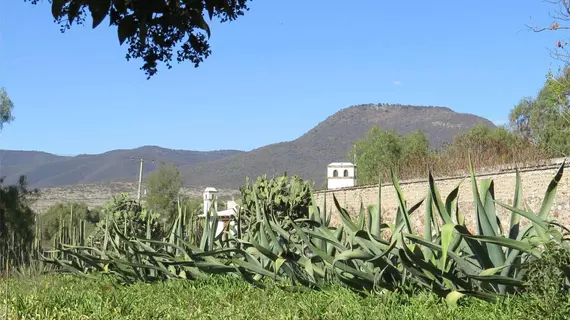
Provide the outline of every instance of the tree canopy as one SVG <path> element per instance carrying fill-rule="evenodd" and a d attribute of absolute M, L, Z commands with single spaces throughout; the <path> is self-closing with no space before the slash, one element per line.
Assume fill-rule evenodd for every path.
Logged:
<path fill-rule="evenodd" d="M 172 67 L 171 63 L 175 53 L 177 62 L 190 61 L 197 67 L 211 54 L 210 45 L 208 41 L 211 33 L 206 17 L 211 21 L 216 18 L 221 22 L 233 21 L 250 9 L 247 5 L 248 0 L 178 0 L 172 1 L 152 0 L 48 0 L 51 4 L 51 13 L 63 32 L 71 28 L 73 24 L 83 25 L 89 15 L 92 21 L 91 28 L 97 28 L 105 19 L 109 17 L 109 26 L 117 27 L 117 35 L 120 44 L 127 43 L 128 48 L 126 60 L 141 58 L 144 62 L 141 68 L 149 78 L 157 73 L 159 62 L 165 63 L 168 68 Z M 40 0 L 24 0 L 36 5 Z"/>
<path fill-rule="evenodd" d="M 182 185 L 182 177 L 177 167 L 173 165 L 162 162 L 158 170 L 153 172 L 148 175 L 146 180 L 147 192 L 147 196 L 146 201 L 149 208 L 155 212 L 160 214 L 163 218 L 168 218 L 177 211 L 179 195 Z"/>
<path fill-rule="evenodd" d="M 31 204 L 38 197 L 39 193 L 38 189 L 29 190 L 25 176 L 21 176 L 17 184 L 8 186 L 2 186 L 3 178 L 0 176 L 0 257 L 9 257 L 17 259 L 22 257 L 13 256 L 16 252 L 29 253 L 32 247 L 34 238 L 34 232 L 35 214 L 31 208 Z M 0 265 L 2 265 L 2 259 L 0 259 Z"/>
<path fill-rule="evenodd" d="M 385 182 L 391 181 L 391 169 L 395 170 L 399 178 L 404 179 L 426 177 L 428 169 L 438 175 L 448 175 L 463 172 L 468 168 L 468 159 L 471 158 L 476 168 L 487 168 L 506 163 L 528 164 L 544 158 L 544 153 L 535 145 L 504 127 L 497 127 L 493 128 L 481 123 L 455 136 L 451 144 L 440 150 L 431 150 L 428 137 L 425 133 L 419 130 L 402 135 L 394 131 L 384 130 L 376 126 L 372 127 L 366 136 L 356 142 L 349 152 L 348 157 L 356 156 L 356 164 L 358 172 L 357 178 L 358 184 L 377 184 L 380 175 Z"/>
<path fill-rule="evenodd" d="M 4 125 L 9 123 L 13 121 L 14 119 L 13 114 L 12 116 L 12 111 L 14 107 L 14 104 L 8 95 L 8 94 L 5 88 L 0 88 L 0 130 L 2 130 Z"/>
<path fill-rule="evenodd" d="M 429 155 L 429 142 L 426 134 L 419 130 L 403 136 L 394 131 L 386 131 L 377 126 L 373 126 L 364 138 L 357 141 L 351 150 L 349 151 L 348 158 L 356 157 L 355 163 L 358 169 L 358 184 L 372 184 L 377 183 L 380 175 L 385 179 L 389 179 L 391 167 L 395 169 L 400 174 L 405 172 L 400 172 L 400 168 L 405 167 L 409 167 L 413 164 L 421 164 L 426 161 Z"/>
<path fill-rule="evenodd" d="M 543 87 L 541 88 L 536 97 L 524 97 L 511 111 L 509 116 L 511 128 L 521 136 L 539 146 L 551 156 L 570 155 L 570 102 L 569 98 L 570 90 L 570 67 L 566 66 L 560 73 L 556 75 L 549 73 Z"/>

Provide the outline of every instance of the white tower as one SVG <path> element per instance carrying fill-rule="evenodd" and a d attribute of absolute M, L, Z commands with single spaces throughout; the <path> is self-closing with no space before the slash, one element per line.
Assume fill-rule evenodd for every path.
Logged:
<path fill-rule="evenodd" d="M 213 203 L 214 209 L 217 213 L 217 195 L 218 191 L 215 188 L 211 187 L 207 187 L 204 192 L 203 195 L 203 203 L 204 215 L 209 211 Z"/>
<path fill-rule="evenodd" d="M 350 187 L 356 186 L 356 167 L 353 163 L 347 162 L 337 162 L 327 165 L 327 173 L 328 189 L 334 189 Z"/>

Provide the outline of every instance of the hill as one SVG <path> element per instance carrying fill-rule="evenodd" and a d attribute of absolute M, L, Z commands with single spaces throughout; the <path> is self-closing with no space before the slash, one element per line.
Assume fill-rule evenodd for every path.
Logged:
<path fill-rule="evenodd" d="M 347 152 L 356 140 L 364 136 L 373 125 L 403 133 L 421 129 L 428 135 L 432 148 L 437 148 L 451 141 L 454 136 L 469 129 L 479 122 L 494 128 L 492 121 L 475 115 L 454 112 L 450 108 L 377 104 L 368 104 L 345 108 L 330 116 L 311 130 L 295 140 L 266 146 L 246 152 L 233 150 L 213 151 L 206 152 L 173 150 L 150 146 L 129 150 L 116 150 L 96 155 L 80 155 L 73 157 L 64 157 L 41 152 L 27 151 L 0 151 L 2 162 L 2 173 L 7 176 L 6 182 L 13 182 L 19 175 L 26 174 L 31 186 L 41 188 L 68 185 L 97 183 L 115 181 L 136 181 L 138 170 L 136 159 L 142 158 L 173 163 L 177 165 L 183 174 L 186 186 L 192 187 L 214 186 L 218 188 L 235 190 L 244 183 L 246 176 L 254 178 L 263 174 L 281 174 L 286 171 L 290 174 L 298 174 L 307 179 L 314 179 L 319 185 L 324 181 L 327 163 L 347 160 Z M 147 163 L 144 168 L 146 173 L 155 169 L 157 164 Z"/>
<path fill-rule="evenodd" d="M 1 174 L 6 176 L 5 183 L 14 183 L 22 173 L 26 176 L 31 187 L 41 188 L 67 185 L 122 181 L 136 181 L 139 173 L 138 159 L 144 158 L 145 162 L 143 169 L 144 174 L 151 172 L 163 161 L 180 166 L 191 165 L 206 161 L 212 161 L 244 152 L 243 151 L 232 150 L 210 151 L 206 152 L 196 151 L 174 150 L 152 146 L 145 146 L 139 148 L 127 150 L 115 150 L 99 154 L 90 155 L 86 154 L 71 157 L 67 156 L 59 156 L 43 152 L 31 151 L 20 151 L 0 150 L 0 158 L 2 162 Z"/>
<path fill-rule="evenodd" d="M 311 130 L 295 140 L 266 146 L 244 153 L 221 159 L 201 163 L 181 168 L 186 181 L 191 181 L 193 185 L 210 185 L 226 188 L 234 188 L 243 184 L 246 176 L 256 177 L 266 173 L 270 176 L 274 174 L 279 175 L 286 171 L 290 174 L 298 174 L 304 178 L 315 180 L 317 184 L 323 183 L 326 176 L 326 167 L 329 163 L 337 161 L 353 161 L 347 158 L 347 154 L 354 142 L 364 136 L 372 126 L 377 125 L 384 129 L 396 131 L 403 134 L 419 129 L 423 130 L 428 136 L 432 148 L 438 148 L 452 141 L 453 137 L 477 124 L 482 123 L 490 127 L 496 126 L 487 119 L 472 114 L 458 113 L 446 107 L 436 107 L 372 104 L 366 104 L 345 108 L 330 116 Z"/>

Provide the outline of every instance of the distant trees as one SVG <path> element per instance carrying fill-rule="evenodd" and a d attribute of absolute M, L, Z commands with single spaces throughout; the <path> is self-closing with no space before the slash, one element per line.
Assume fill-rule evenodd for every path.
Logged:
<path fill-rule="evenodd" d="M 489 167 L 507 163 L 532 163 L 544 158 L 545 154 L 535 145 L 504 127 L 491 128 L 484 124 L 479 124 L 474 126 L 469 130 L 456 136 L 451 143 L 442 150 L 437 151 L 430 148 L 428 136 L 423 132 L 419 130 L 402 135 L 394 131 L 386 131 L 376 126 L 371 128 L 367 135 L 356 142 L 348 155 L 350 159 L 355 155 L 358 174 L 357 180 L 359 184 L 377 184 L 380 175 L 388 183 L 391 179 L 389 170 L 394 169 L 399 178 L 422 178 L 426 176 L 428 168 L 436 174 L 446 175 L 465 171 L 468 167 L 468 158 L 471 157 L 476 168 Z"/>
<path fill-rule="evenodd" d="M 172 68 L 171 63 L 174 56 L 178 62 L 189 60 L 197 67 L 206 58 L 212 53 L 208 41 L 211 31 L 206 19 L 206 15 L 211 21 L 214 17 L 223 22 L 232 21 L 243 15 L 249 9 L 247 5 L 248 0 L 198 0 L 194 1 L 180 0 L 171 1 L 157 0 L 137 0 L 133 1 L 117 0 L 103 0 L 99 1 L 83 0 L 50 0 L 51 6 L 51 13 L 63 32 L 71 28 L 74 23 L 78 25 L 84 24 L 88 14 L 92 17 L 92 28 L 97 28 L 105 18 L 109 17 L 109 25 L 117 27 L 118 41 L 122 45 L 125 41 L 128 45 L 126 59 L 142 59 L 144 63 L 141 68 L 150 79 L 157 71 L 159 62 L 165 63 L 168 68 Z M 36 5 L 40 0 L 24 0 Z"/>
<path fill-rule="evenodd" d="M 36 199 L 39 194 L 37 189 L 28 190 L 28 184 L 25 176 L 21 176 L 17 184 L 8 186 L 1 186 L 4 178 L 0 178 L 0 266 L 4 265 L 7 258 L 13 261 L 24 262 L 20 260 L 25 258 L 26 255 L 31 252 L 35 234 L 34 226 L 36 217 L 31 207 L 32 202 Z"/>
<path fill-rule="evenodd" d="M 394 131 L 386 131 L 377 126 L 373 126 L 364 138 L 357 141 L 349 152 L 348 158 L 356 157 L 356 163 L 358 170 L 358 182 L 361 184 L 372 184 L 377 183 L 381 174 L 384 180 L 390 179 L 390 169 L 394 167 L 397 173 L 402 174 L 402 169 L 423 167 L 429 159 L 429 142 L 426 134 L 419 130 L 403 136 Z"/>
<path fill-rule="evenodd" d="M 456 167 L 462 167 L 466 168 L 468 164 L 467 160 L 470 155 L 475 165 L 482 167 L 490 167 L 507 163 L 533 163 L 544 158 L 546 155 L 538 148 L 522 137 L 504 127 L 491 128 L 483 124 L 477 124 L 467 131 L 456 136 L 446 150 L 440 154 L 439 162 L 447 166 L 453 166 L 452 163 L 457 163 Z"/>
<path fill-rule="evenodd" d="M 52 240 L 54 235 L 59 231 L 62 225 L 75 227 L 79 226 L 79 221 L 86 221 L 86 229 L 87 233 L 94 229 L 96 225 L 101 219 L 102 215 L 101 208 L 89 209 L 86 203 L 78 202 L 73 202 L 65 203 L 61 202 L 50 206 L 41 217 L 41 222 L 42 240 L 47 241 Z"/>
<path fill-rule="evenodd" d="M 161 215 L 162 217 L 167 219 L 177 212 L 179 195 L 183 183 L 181 174 L 176 166 L 162 162 L 158 170 L 153 172 L 147 176 L 146 182 L 147 192 L 146 202 L 149 209 Z"/>
<path fill-rule="evenodd" d="M 568 97 L 570 93 L 570 69 L 567 65 L 560 73 L 556 75 L 549 73 L 544 85 L 538 93 L 536 97 L 524 97 L 511 111 L 509 116 L 510 120 L 510 125 L 517 134 L 538 146 L 550 156 L 570 155 L 570 101 Z"/>

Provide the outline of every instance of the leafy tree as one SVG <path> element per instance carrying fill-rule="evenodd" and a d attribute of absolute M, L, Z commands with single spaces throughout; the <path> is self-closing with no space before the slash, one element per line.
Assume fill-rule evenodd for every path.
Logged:
<path fill-rule="evenodd" d="M 38 197 L 39 193 L 38 189 L 29 190 L 25 176 L 20 176 L 18 183 L 14 185 L 0 187 L 0 258 L 0 265 L 3 263 L 2 259 L 7 257 L 22 262 L 21 259 L 29 253 L 31 254 L 35 231 L 34 228 L 36 215 L 31 208 L 32 202 Z M 4 179 L 0 178 L 0 186 Z"/>
<path fill-rule="evenodd" d="M 402 166 L 410 168 L 411 167 L 420 169 L 425 167 L 430 157 L 429 140 L 427 134 L 420 130 L 417 130 L 406 135 L 402 139 Z"/>
<path fill-rule="evenodd" d="M 409 171 L 401 170 L 402 168 L 425 163 L 429 155 L 429 142 L 425 133 L 418 130 L 407 135 L 403 136 L 394 131 L 387 131 L 382 129 L 377 126 L 373 126 L 364 138 L 356 142 L 349 153 L 349 157 L 356 155 L 356 165 L 358 169 L 358 184 L 376 184 L 381 174 L 384 180 L 390 179 L 390 172 L 393 167 L 399 175 L 409 176 L 414 175 Z"/>
<path fill-rule="evenodd" d="M 0 88 L 0 130 L 2 130 L 4 125 L 9 123 L 13 121 L 14 119 L 13 114 L 12 116 L 12 111 L 14 107 L 14 104 L 8 95 L 6 89 L 4 88 Z"/>
<path fill-rule="evenodd" d="M 146 200 L 149 209 L 160 214 L 165 219 L 169 219 L 177 212 L 179 195 L 182 185 L 182 178 L 180 173 L 176 166 L 167 164 L 162 162 L 158 170 L 148 175 L 146 180 L 147 192 L 148 192 Z"/>
<path fill-rule="evenodd" d="M 211 33 L 206 16 L 212 21 L 215 17 L 222 22 L 233 21 L 250 9 L 247 5 L 248 0 L 177 0 L 173 1 L 155 0 L 48 0 L 51 4 L 51 12 L 55 20 L 61 27 L 61 32 L 70 29 L 73 24 L 81 25 L 85 23 L 86 18 L 89 12 L 92 19 L 92 28 L 97 28 L 105 18 L 109 17 L 109 25 L 117 27 L 118 40 L 121 45 L 126 42 L 129 46 L 127 52 L 126 59 L 142 59 L 144 63 L 141 68 L 149 78 L 156 74 L 159 62 L 163 62 L 170 70 L 174 53 L 178 62 L 189 60 L 197 67 L 206 58 L 212 53 L 208 41 Z M 36 5 L 40 0 L 24 0 Z"/>
<path fill-rule="evenodd" d="M 539 146 L 551 156 L 570 155 L 570 102 L 569 98 L 570 90 L 570 67 L 566 67 L 557 75 L 549 73 L 543 87 L 535 98 L 528 97 L 520 100 L 522 101 L 512 109 L 509 116 L 511 128 L 522 137 Z"/>

